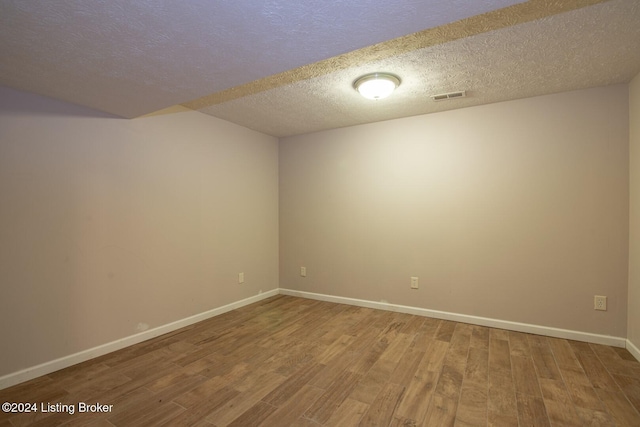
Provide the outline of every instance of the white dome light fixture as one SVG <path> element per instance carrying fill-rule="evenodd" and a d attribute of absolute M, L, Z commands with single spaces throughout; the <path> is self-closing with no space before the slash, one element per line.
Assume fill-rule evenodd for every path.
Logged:
<path fill-rule="evenodd" d="M 388 97 L 400 84 L 400 78 L 394 75 L 387 73 L 372 73 L 360 77 L 354 81 L 353 86 L 364 98 L 376 100 Z"/>

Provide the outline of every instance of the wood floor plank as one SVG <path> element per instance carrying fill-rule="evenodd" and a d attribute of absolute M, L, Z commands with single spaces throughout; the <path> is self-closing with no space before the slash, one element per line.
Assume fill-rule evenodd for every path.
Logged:
<path fill-rule="evenodd" d="M 486 388 L 488 383 L 489 355 L 489 351 L 481 347 L 470 347 L 465 370 L 464 383 L 474 383 Z"/>
<path fill-rule="evenodd" d="M 422 425 L 423 427 L 440 426 L 453 426 L 455 422 L 455 415 L 456 413 L 458 400 L 453 398 L 447 397 L 436 393 L 431 401 L 425 420 Z"/>
<path fill-rule="evenodd" d="M 490 332 L 490 328 L 485 327 L 481 326 L 474 326 L 471 338 L 470 345 L 471 347 L 484 349 L 488 350 L 489 346 Z"/>
<path fill-rule="evenodd" d="M 69 398 L 69 393 L 65 390 L 57 386 L 55 381 L 43 381 L 36 379 L 29 382 L 26 386 L 20 385 L 16 386 L 17 392 L 15 398 L 11 392 L 12 388 L 4 390 L 2 402 L 19 403 L 35 403 L 38 405 L 49 402 L 55 403 L 65 401 Z M 44 417 L 41 412 L 33 413 L 5 413 L 3 410 L 0 414 L 0 422 L 9 418 L 14 425 L 26 425 L 33 420 L 38 420 Z"/>
<path fill-rule="evenodd" d="M 185 393 L 193 389 L 203 383 L 199 377 L 189 377 L 166 388 L 159 392 L 153 393 L 146 399 L 141 401 L 135 405 L 128 405 L 126 410 L 114 404 L 115 412 L 107 419 L 114 424 L 119 424 L 130 425 L 137 422 L 147 414 L 159 412 L 165 415 L 169 418 L 178 414 L 184 410 L 184 406 L 180 405 L 168 405 L 175 397 L 183 397 Z M 181 409 L 179 412 L 176 407 Z"/>
<path fill-rule="evenodd" d="M 207 420 L 219 427 L 225 426 L 231 423 L 256 404 L 269 393 L 283 382 L 286 378 L 274 372 L 267 372 L 260 376 L 258 381 L 254 382 L 249 388 L 244 385 L 235 388 L 239 393 L 217 408 L 206 415 Z"/>
<path fill-rule="evenodd" d="M 634 378 L 640 379 L 640 362 L 633 360 L 627 360 L 622 358 L 612 347 L 594 344 L 590 344 L 591 349 L 606 366 L 607 371 L 611 374 L 616 374 L 623 375 Z"/>
<path fill-rule="evenodd" d="M 410 320 L 411 316 L 403 313 L 399 313 L 389 312 L 390 313 L 388 321 L 386 324 L 382 323 L 378 326 L 383 328 L 377 337 L 377 340 L 383 343 L 390 344 L 399 336 L 406 323 Z"/>
<path fill-rule="evenodd" d="M 440 325 L 443 321 L 438 319 L 430 318 L 426 318 L 422 325 L 418 330 L 411 345 L 412 348 L 423 349 L 425 342 L 429 342 L 435 338 L 436 334 L 440 327 Z"/>
<path fill-rule="evenodd" d="M 413 315 L 406 323 L 400 332 L 408 335 L 413 336 L 418 333 L 425 322 L 426 318 L 422 316 Z"/>
<path fill-rule="evenodd" d="M 219 408 L 221 404 L 220 400 L 217 399 L 212 401 L 205 400 L 200 402 L 188 409 L 167 420 L 163 423 L 157 425 L 162 426 L 171 427 L 176 426 L 191 426 L 200 424 L 205 425 L 215 425 L 208 422 L 205 418 L 212 412 Z"/>
<path fill-rule="evenodd" d="M 634 406 L 636 410 L 640 412 L 640 380 L 635 378 L 628 377 L 623 375 L 614 375 L 615 380 L 630 402 Z"/>
<path fill-rule="evenodd" d="M 638 362 L 637 361 L 633 355 L 626 348 L 616 347 L 611 347 L 618 355 L 621 359 L 630 361 L 634 362 Z"/>
<path fill-rule="evenodd" d="M 363 376 L 349 371 L 346 371 L 338 377 L 308 409 L 304 414 L 305 417 L 318 423 L 323 424 L 328 421 L 332 414 L 344 401 L 351 393 Z"/>
<path fill-rule="evenodd" d="M 389 425 L 392 419 L 397 406 L 402 398 L 405 391 L 405 387 L 392 383 L 387 383 L 370 406 L 360 421 L 359 426 L 366 427 L 372 427 L 376 426 L 385 427 Z"/>
<path fill-rule="evenodd" d="M 311 420 L 304 418 L 304 416 L 301 416 L 291 424 L 290 423 L 290 427 L 321 427 L 321 425 Z"/>
<path fill-rule="evenodd" d="M 353 351 L 346 350 L 330 363 L 323 367 L 310 382 L 311 385 L 323 389 L 330 387 L 332 383 L 358 359 L 361 353 Z"/>
<path fill-rule="evenodd" d="M 297 372 L 288 378 L 273 390 L 262 399 L 265 402 L 277 407 L 280 406 L 289 400 L 315 377 L 326 368 L 325 366 L 320 364 L 312 364 L 303 367 Z"/>
<path fill-rule="evenodd" d="M 267 420 L 278 408 L 274 406 L 261 401 L 259 401 L 253 406 L 239 417 L 229 424 L 228 427 L 239 427 L 256 426 L 261 425 L 263 421 Z"/>
<path fill-rule="evenodd" d="M 530 345 L 531 354 L 536 370 L 538 377 L 556 380 L 561 380 L 561 375 L 551 348 L 545 340 L 536 340 L 537 345 Z"/>
<path fill-rule="evenodd" d="M 581 427 L 582 421 L 575 409 L 570 396 L 564 384 L 561 380 L 556 380 L 540 378 L 539 381 L 541 388 L 543 399 L 551 425 L 555 426 L 557 425 Z"/>
<path fill-rule="evenodd" d="M 613 426 L 640 425 L 640 363 L 625 349 L 509 331 L 393 312 L 279 295 L 161 336 L 1 391 L 0 401 L 65 403 L 96 402 L 113 405 L 112 412 L 101 414 L 38 413 L 34 414 L 0 413 L 0 426 L 105 426 L 150 425 L 211 427 L 264 425 L 308 427 L 374 425 L 397 427 L 447 425 L 530 426 Z"/>
<path fill-rule="evenodd" d="M 608 412 L 618 425 L 625 426 L 640 426 L 640 415 L 636 409 L 631 404 L 624 394 L 620 391 L 614 391 L 602 389 L 596 389 L 596 392 L 607 408 Z"/>
<path fill-rule="evenodd" d="M 259 425 L 262 427 L 279 427 L 289 425 L 305 414 L 305 413 L 320 397 L 324 392 L 323 390 L 306 384 L 302 389 L 298 391 L 295 395 L 275 411 Z M 322 406 L 324 402 L 319 402 L 317 408 L 326 409 L 328 406 Z M 246 424 L 243 426 L 254 425 L 259 424 Z M 323 417 L 326 413 L 322 411 Z"/>
<path fill-rule="evenodd" d="M 518 409 L 518 417 L 520 425 L 528 426 L 543 427 L 550 426 L 549 420 L 543 399 L 540 397 L 520 393 L 516 394 Z"/>
<path fill-rule="evenodd" d="M 517 425 L 517 409 L 516 394 L 511 365 L 509 342 L 505 340 L 495 338 L 492 329 L 490 335 L 488 362 L 488 423 L 491 425 L 512 424 L 515 419 Z"/>
<path fill-rule="evenodd" d="M 144 410 L 136 411 L 128 411 L 107 420 L 116 426 L 120 425 L 125 426 L 129 425 L 144 426 L 155 426 L 162 425 L 186 410 L 182 407 L 172 402 L 165 402 Z"/>
<path fill-rule="evenodd" d="M 376 364 L 371 369 L 359 382 L 348 398 L 367 404 L 371 404 L 383 388 L 389 381 L 393 372 L 397 365 L 397 363 L 393 361 L 380 358 Z"/>
<path fill-rule="evenodd" d="M 508 333 L 511 356 L 527 357 L 531 356 L 531 352 L 529 342 L 526 334 L 520 332 L 510 331 Z"/>
<path fill-rule="evenodd" d="M 364 376 L 375 364 L 377 362 L 388 346 L 387 342 L 380 341 L 376 341 L 366 350 L 360 353 L 358 358 L 346 369 L 349 371 Z"/>
<path fill-rule="evenodd" d="M 572 405 L 572 400 L 570 395 L 563 381 L 561 380 L 555 380 L 540 378 L 539 382 L 543 399 L 563 403 L 568 405 Z"/>
<path fill-rule="evenodd" d="M 391 377 L 391 382 L 405 386 L 407 386 L 412 380 L 415 372 L 425 354 L 425 349 L 410 348 L 405 353 L 402 358 L 402 363 L 398 363 Z"/>
<path fill-rule="evenodd" d="M 511 376 L 511 364 L 509 342 L 505 340 L 493 339 L 490 340 L 489 357 L 489 365 L 491 372 L 498 374 L 507 375 Z"/>
<path fill-rule="evenodd" d="M 199 404 L 200 401 L 208 400 L 210 396 L 226 396 L 230 399 L 239 393 L 239 392 L 230 387 L 224 379 L 218 377 L 210 379 L 175 398 L 175 402 L 188 409 L 194 407 Z"/>
<path fill-rule="evenodd" d="M 417 375 L 411 383 L 407 386 L 405 395 L 400 404 L 397 410 L 397 415 L 403 418 L 407 422 L 411 422 L 416 425 L 422 422 L 426 415 L 439 378 L 439 373 L 432 371 L 426 371 Z"/>
<path fill-rule="evenodd" d="M 547 338 L 558 367 L 567 369 L 578 370 L 582 369 L 568 341 L 560 338 Z"/>
<path fill-rule="evenodd" d="M 457 411 L 455 425 L 458 426 L 485 426 L 487 423 L 488 411 L 488 389 L 489 385 L 488 380 L 489 351 L 482 346 L 476 347 L 470 346 L 467 361 L 460 398 Z"/>
<path fill-rule="evenodd" d="M 455 426 L 476 426 L 478 427 L 487 425 L 487 401 L 488 399 L 487 384 L 483 385 L 476 383 L 463 384 L 459 401 L 455 422 Z"/>
<path fill-rule="evenodd" d="M 448 342 L 450 341 L 453 335 L 454 331 L 456 327 L 456 322 L 446 320 L 442 320 L 436 333 L 435 338 L 436 340 Z"/>
<path fill-rule="evenodd" d="M 369 408 L 369 405 L 353 399 L 347 398 L 342 404 L 338 406 L 330 418 L 325 424 L 326 426 L 331 427 L 356 426 L 360 423 L 360 421 Z"/>
<path fill-rule="evenodd" d="M 139 387 L 129 390 L 114 394 L 112 390 L 109 393 L 109 398 L 98 397 L 94 399 L 86 396 L 79 397 L 79 396 L 74 397 L 69 403 L 75 403 L 79 401 L 84 401 L 107 402 L 112 405 L 112 411 L 101 416 L 101 418 L 107 419 L 135 407 L 148 404 L 151 401 L 157 402 L 155 394 L 143 387 Z M 87 420 L 97 418 L 90 414 L 83 414 L 81 415 L 76 413 L 73 417 L 67 424 L 83 426 Z"/>
<path fill-rule="evenodd" d="M 454 423 L 463 380 L 465 363 L 471 334 L 466 327 L 459 328 L 455 326 L 459 333 L 452 335 L 450 345 L 444 360 L 444 364 L 433 395 L 431 399 L 423 425 L 427 426 L 434 425 L 453 425 Z"/>
<path fill-rule="evenodd" d="M 509 331 L 507 330 L 501 329 L 491 328 L 490 333 L 490 339 L 498 339 L 508 341 L 509 339 Z"/>
<path fill-rule="evenodd" d="M 567 391 L 571 397 L 573 404 L 578 408 L 582 408 L 591 411 L 599 412 L 606 411 L 606 409 L 584 372 L 561 368 L 561 371 Z"/>
<path fill-rule="evenodd" d="M 511 358 L 514 380 L 517 393 L 530 396 L 542 398 L 541 392 L 533 362 L 530 357 L 512 356 Z"/>
<path fill-rule="evenodd" d="M 614 420 L 609 413 L 600 411 L 595 411 L 583 408 L 576 407 L 576 411 L 580 417 L 582 421 L 582 426 L 604 427 L 608 427 L 616 425 Z"/>
<path fill-rule="evenodd" d="M 600 360 L 592 350 L 589 344 L 571 341 L 570 344 L 585 373 L 594 387 L 598 389 L 604 389 L 613 391 L 617 391 L 618 387 L 614 380 L 604 366 Z"/>
<path fill-rule="evenodd" d="M 41 399 L 40 393 L 53 393 L 67 392 L 63 389 L 61 380 L 64 380 L 66 370 L 62 370 L 55 373 L 36 378 L 0 391 L 0 400 L 3 402 L 12 400 L 16 402 L 25 402 L 29 399 Z M 69 367 L 69 376 L 73 377 L 78 372 L 76 366 Z M 58 377 L 55 381 L 51 376 L 57 373 Z M 0 418 L 1 420 L 5 413 L 0 411 Z"/>
<path fill-rule="evenodd" d="M 319 354 L 325 349 L 319 346 L 315 343 L 298 342 L 287 349 L 280 350 L 276 352 L 264 361 L 257 360 L 247 355 L 246 359 L 251 365 L 258 366 L 263 366 L 281 375 L 288 377 L 304 366 L 315 363 Z"/>
<path fill-rule="evenodd" d="M 553 401 L 543 400 L 547 415 L 551 426 L 581 427 L 583 426 L 583 422 L 575 410 L 573 406 Z"/>
<path fill-rule="evenodd" d="M 394 417 L 389 425 L 389 427 L 416 427 L 417 424 L 416 424 L 414 420 L 407 420 L 401 417 L 395 416 Z"/>
<path fill-rule="evenodd" d="M 455 325 L 454 332 L 451 337 L 448 350 L 445 357 L 444 364 L 454 367 L 462 373 L 464 372 L 468 356 L 472 330 L 472 326 L 465 324 L 459 323 Z"/>
<path fill-rule="evenodd" d="M 517 416 L 510 416 L 508 415 L 489 412 L 487 420 L 487 426 L 492 427 L 518 427 L 518 420 Z"/>
<path fill-rule="evenodd" d="M 398 408 L 397 413 L 400 416 L 408 420 L 413 420 L 416 424 L 422 422 L 426 414 L 439 379 L 444 359 L 449 347 L 448 343 L 441 341 L 433 340 L 425 352 L 423 358 L 417 366 L 412 379 L 406 387 L 407 391 Z"/>
<path fill-rule="evenodd" d="M 399 333 L 397 337 L 391 342 L 380 357 L 383 359 L 392 361 L 396 363 L 400 362 L 404 354 L 410 346 L 415 335 L 403 333 Z"/>
<path fill-rule="evenodd" d="M 517 405 L 515 387 L 511 376 L 504 375 L 499 373 L 489 373 L 488 395 L 488 401 L 487 405 L 488 417 L 490 419 L 498 420 L 503 418 L 508 419 L 517 420 Z"/>
<path fill-rule="evenodd" d="M 355 339 L 352 335 L 343 334 L 326 346 L 325 349 L 316 359 L 318 363 L 328 364 L 336 357 L 344 352 Z"/>

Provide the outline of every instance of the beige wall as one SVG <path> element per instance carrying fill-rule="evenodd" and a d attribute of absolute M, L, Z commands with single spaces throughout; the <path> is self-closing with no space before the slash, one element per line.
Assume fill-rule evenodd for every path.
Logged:
<path fill-rule="evenodd" d="M 618 336 L 627 336 L 638 347 L 640 343 L 640 277 L 638 205 L 639 138 L 640 83 L 639 76 L 630 84 L 552 95 L 287 138 L 280 142 L 280 182 L 278 190 L 278 140 L 193 111 L 128 121 L 41 97 L 0 87 L 0 332 L 3 338 L 0 365 L 1 376 L 162 325 L 278 287 L 278 247 L 281 287 Z M 591 308 L 594 293 L 609 296 L 609 312 L 596 312 Z M 631 219 L 629 223 L 628 149 L 629 127 L 631 131 Z M 409 276 L 420 276 L 420 290 L 409 290 Z M 236 284 L 239 271 L 246 273 L 246 284 Z M 301 264 L 308 268 L 308 278 L 298 277 Z"/>
<path fill-rule="evenodd" d="M 278 158 L 277 139 L 195 112 L 128 120 L 106 117 L 97 112 L 0 87 L 0 335 L 2 339 L 0 371 L 2 375 L 135 334 L 146 327 L 153 328 L 278 287 Z M 238 285 L 238 272 L 245 272 L 246 284 Z"/>
<path fill-rule="evenodd" d="M 628 85 L 616 85 L 476 107 L 287 138 L 280 142 L 280 286 L 285 288 L 424 308 L 621 337 L 627 336 L 628 216 Z M 593 298 L 595 294 L 608 296 L 609 311 L 593 311 Z M 410 290 L 410 276 L 419 276 L 420 290 Z M 307 278 L 299 277 L 299 266 L 307 266 Z"/>
<path fill-rule="evenodd" d="M 635 347 L 640 349 L 640 74 L 630 83 L 630 110 L 629 114 L 630 120 L 630 236 L 628 314 L 628 338 Z"/>

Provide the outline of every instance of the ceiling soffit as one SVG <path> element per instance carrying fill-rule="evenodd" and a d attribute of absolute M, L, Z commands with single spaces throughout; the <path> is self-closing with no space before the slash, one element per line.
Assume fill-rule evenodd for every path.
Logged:
<path fill-rule="evenodd" d="M 611 0 L 531 0 L 437 27 L 424 30 L 310 64 L 231 88 L 181 104 L 190 109 L 199 110 L 218 104 L 323 75 L 400 55 L 404 53 L 437 45 L 532 21 Z"/>

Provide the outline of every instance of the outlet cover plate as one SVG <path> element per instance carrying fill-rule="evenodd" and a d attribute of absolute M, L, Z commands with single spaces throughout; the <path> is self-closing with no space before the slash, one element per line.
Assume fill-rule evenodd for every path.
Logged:
<path fill-rule="evenodd" d="M 600 296 L 596 295 L 595 297 L 594 295 L 594 308 L 595 310 L 606 311 L 607 309 L 607 297 L 605 296 Z"/>

